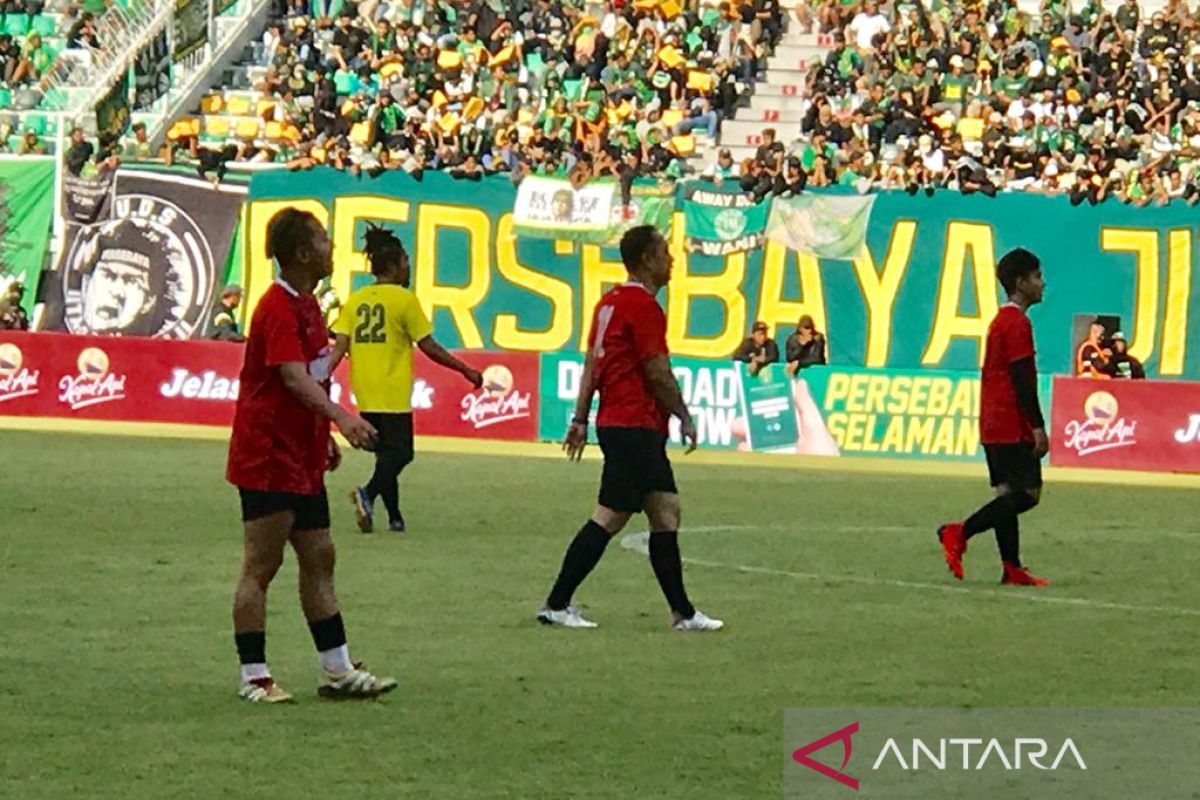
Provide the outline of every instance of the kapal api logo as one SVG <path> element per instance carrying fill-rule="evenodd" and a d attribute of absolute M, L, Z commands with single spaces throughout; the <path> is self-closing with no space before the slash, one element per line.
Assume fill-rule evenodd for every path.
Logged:
<path fill-rule="evenodd" d="M 483 371 L 483 384 L 481 389 L 463 397 L 461 405 L 462 409 L 460 419 L 473 425 L 476 430 L 502 423 L 531 416 L 531 392 L 521 392 L 514 389 L 514 376 L 508 368 L 502 365 L 491 365 Z"/>
<path fill-rule="evenodd" d="M 214 289 L 216 267 L 213 254 L 200 225 L 176 204 L 158 197 L 140 194 L 123 194 L 116 199 L 114 219 L 86 227 L 73 238 L 64 262 L 62 287 L 66 330 L 77 334 L 143 336 L 189 340 L 204 323 Z"/>
<path fill-rule="evenodd" d="M 23 353 L 14 343 L 0 343 L 0 403 L 38 394 L 40 371 L 32 371 L 23 365 Z"/>
<path fill-rule="evenodd" d="M 1119 403 L 1111 393 L 1104 391 L 1095 391 L 1086 398 L 1083 405 L 1084 420 L 1072 420 L 1065 425 L 1066 446 L 1074 450 L 1080 457 L 1109 450 L 1136 445 L 1137 420 L 1127 420 L 1119 415 Z"/>
<path fill-rule="evenodd" d="M 125 399 L 126 375 L 111 372 L 109 357 L 101 348 L 87 347 L 80 352 L 77 362 L 78 374 L 63 376 L 59 382 L 59 400 L 74 410 Z"/>

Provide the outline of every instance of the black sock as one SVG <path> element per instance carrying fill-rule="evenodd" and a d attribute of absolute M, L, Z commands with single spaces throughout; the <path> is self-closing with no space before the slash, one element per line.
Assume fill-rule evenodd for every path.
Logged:
<path fill-rule="evenodd" d="M 325 652 L 345 645 L 347 641 L 342 616 L 339 612 L 329 617 L 309 624 L 314 643 L 318 652 Z"/>
<path fill-rule="evenodd" d="M 974 535 L 997 527 L 1009 520 L 1016 521 L 1016 512 L 1008 495 L 1002 495 L 995 498 L 979 509 L 965 521 L 963 528 L 965 538 L 969 540 Z"/>
<path fill-rule="evenodd" d="M 652 532 L 649 537 L 649 557 L 658 582 L 672 610 L 683 619 L 689 619 L 695 614 L 695 610 L 688 598 L 683 583 L 682 566 L 677 531 Z"/>
<path fill-rule="evenodd" d="M 998 548 L 1002 561 L 1017 567 L 1021 566 L 1019 555 L 1019 518 L 1014 514 L 1011 518 L 996 526 L 995 533 Z"/>
<path fill-rule="evenodd" d="M 575 591 L 600 560 L 611 537 L 606 529 L 590 519 L 577 533 L 566 552 L 559 575 L 547 599 L 547 606 L 552 610 L 563 610 L 568 606 Z"/>
<path fill-rule="evenodd" d="M 406 464 L 398 454 L 387 452 L 376 453 L 376 466 L 371 479 L 365 488 L 369 497 L 373 500 L 377 497 L 382 500 L 391 522 L 398 521 L 401 517 L 398 502 L 398 478 Z"/>
<path fill-rule="evenodd" d="M 235 642 L 239 657 L 239 664 L 266 664 L 265 647 L 265 631 L 244 631 L 235 633 Z"/>

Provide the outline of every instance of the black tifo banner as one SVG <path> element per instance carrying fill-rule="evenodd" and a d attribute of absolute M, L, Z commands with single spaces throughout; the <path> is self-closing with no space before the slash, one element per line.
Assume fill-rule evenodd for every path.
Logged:
<path fill-rule="evenodd" d="M 134 65 L 135 87 L 136 93 L 135 108 L 139 110 L 148 108 L 167 93 L 170 87 L 171 53 L 165 28 L 137 55 Z"/>
<path fill-rule="evenodd" d="M 204 45 L 208 39 L 208 23 L 210 0 L 176 0 L 173 21 L 174 60 L 180 61 Z"/>
<path fill-rule="evenodd" d="M 55 270 L 45 275 L 39 294 L 46 307 L 42 329 L 80 334 L 135 336 L 178 339 L 201 338 L 206 334 L 209 314 L 217 298 L 244 194 L 232 189 L 215 190 L 209 182 L 200 179 L 135 170 L 119 170 L 105 175 L 91 181 L 74 178 L 65 183 L 64 209 L 67 222 L 62 252 Z M 105 181 L 113 190 L 104 193 Z"/>
<path fill-rule="evenodd" d="M 107 135 L 116 138 L 122 135 L 129 126 L 130 119 L 128 71 L 123 71 L 121 76 L 97 104 L 95 108 L 97 131 L 102 136 Z"/>

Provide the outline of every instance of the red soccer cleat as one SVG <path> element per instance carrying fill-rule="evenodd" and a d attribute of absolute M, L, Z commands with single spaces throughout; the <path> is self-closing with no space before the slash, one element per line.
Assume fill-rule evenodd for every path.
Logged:
<path fill-rule="evenodd" d="M 940 527 L 937 532 L 938 538 L 942 545 L 945 560 L 949 570 L 958 580 L 962 580 L 964 575 L 962 557 L 965 552 L 967 545 L 962 523 L 949 523 Z"/>
<path fill-rule="evenodd" d="M 1049 586 L 1050 582 L 1046 579 L 1032 575 L 1025 567 L 1018 567 L 1006 562 L 1003 565 L 1003 573 L 1001 584 L 1006 585 L 1041 587 Z"/>

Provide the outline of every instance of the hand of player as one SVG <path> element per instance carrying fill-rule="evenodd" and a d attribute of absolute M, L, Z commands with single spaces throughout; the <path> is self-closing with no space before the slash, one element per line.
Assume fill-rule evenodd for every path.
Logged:
<path fill-rule="evenodd" d="M 682 440 L 687 446 L 685 455 L 694 452 L 698 446 L 698 433 L 694 422 L 689 413 L 688 414 L 681 418 L 681 422 L 680 431 Z"/>
<path fill-rule="evenodd" d="M 326 471 L 331 472 L 336 471 L 341 464 L 342 460 L 342 454 L 340 449 L 335 440 L 331 437 L 329 441 L 327 460 Z"/>
<path fill-rule="evenodd" d="M 569 460 L 574 461 L 580 460 L 587 443 L 587 435 L 588 429 L 586 424 L 576 422 L 572 422 L 569 427 L 563 445 L 563 450 L 567 453 Z"/>
<path fill-rule="evenodd" d="M 344 412 L 340 418 L 335 420 L 340 430 L 353 447 L 360 449 L 368 449 L 374 442 L 377 433 L 376 429 L 361 417 Z"/>
<path fill-rule="evenodd" d="M 1034 441 L 1034 453 L 1039 459 L 1045 456 L 1049 451 L 1049 441 L 1048 436 L 1044 428 L 1038 428 L 1033 431 Z"/>
<path fill-rule="evenodd" d="M 483 379 L 482 375 L 479 371 L 469 367 L 466 367 L 462 373 L 465 379 L 472 384 L 475 389 L 479 389 L 483 383 Z"/>

